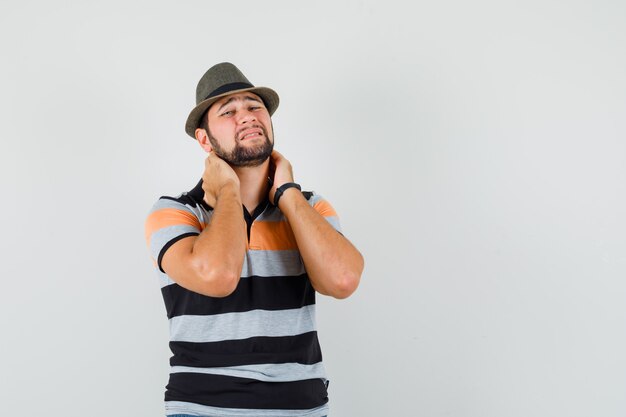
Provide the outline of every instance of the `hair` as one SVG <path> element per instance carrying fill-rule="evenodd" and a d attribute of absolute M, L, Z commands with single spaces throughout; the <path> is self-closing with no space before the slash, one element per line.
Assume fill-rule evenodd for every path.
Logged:
<path fill-rule="evenodd" d="M 208 126 L 208 108 L 202 115 L 199 122 L 198 127 L 199 128 L 205 129 L 207 132 L 207 134 L 209 129 Z"/>

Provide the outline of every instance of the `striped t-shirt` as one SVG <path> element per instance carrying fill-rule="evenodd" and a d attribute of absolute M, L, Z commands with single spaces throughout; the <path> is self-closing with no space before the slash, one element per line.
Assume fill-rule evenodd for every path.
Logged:
<path fill-rule="evenodd" d="M 238 417 L 320 417 L 328 414 L 327 382 L 315 325 L 315 292 L 307 276 L 292 230 L 282 212 L 266 200 L 251 214 L 242 209 L 248 228 L 248 245 L 240 281 L 234 292 L 224 298 L 211 297 L 192 292 L 175 283 L 161 268 L 162 256 L 172 244 L 185 237 L 197 235 L 210 223 L 213 210 L 203 200 L 204 193 L 201 180 L 195 188 L 176 197 L 161 197 L 154 205 L 146 221 L 146 238 L 160 284 L 170 326 L 171 372 L 165 395 L 166 415 L 182 413 L 205 416 Z M 329 203 L 313 192 L 304 192 L 309 204 L 324 217 L 336 230 L 340 231 L 338 217 Z"/>

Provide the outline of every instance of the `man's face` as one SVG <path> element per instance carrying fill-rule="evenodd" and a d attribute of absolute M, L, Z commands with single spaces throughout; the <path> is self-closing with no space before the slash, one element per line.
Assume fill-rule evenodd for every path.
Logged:
<path fill-rule="evenodd" d="M 260 97 L 250 92 L 245 92 L 227 96 L 217 101 L 209 108 L 207 116 L 208 123 L 207 134 L 211 146 L 218 156 L 233 166 L 257 166 L 264 162 L 271 154 L 273 147 L 273 130 L 269 113 Z"/>

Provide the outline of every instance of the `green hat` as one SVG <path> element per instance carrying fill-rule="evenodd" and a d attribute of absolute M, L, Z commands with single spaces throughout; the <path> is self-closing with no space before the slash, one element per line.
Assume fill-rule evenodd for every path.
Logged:
<path fill-rule="evenodd" d="M 192 110 L 187 119 L 185 126 L 185 130 L 188 135 L 195 139 L 195 131 L 198 127 L 203 114 L 214 102 L 227 95 L 249 91 L 258 95 L 263 101 L 271 116 L 278 107 L 279 101 L 279 96 L 274 90 L 264 87 L 254 87 L 236 66 L 228 62 L 224 62 L 213 66 L 204 74 L 198 83 L 196 91 L 196 107 Z"/>

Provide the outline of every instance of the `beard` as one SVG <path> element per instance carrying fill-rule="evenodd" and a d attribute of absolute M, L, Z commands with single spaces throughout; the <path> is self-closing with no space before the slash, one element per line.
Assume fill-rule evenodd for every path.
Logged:
<path fill-rule="evenodd" d="M 217 139 L 212 135 L 209 128 L 207 128 L 207 135 L 213 149 L 218 156 L 232 166 L 243 167 L 253 167 L 261 165 L 271 155 L 273 148 L 273 144 L 270 140 L 266 129 L 262 126 L 258 125 L 257 127 L 261 129 L 263 133 L 264 139 L 262 143 L 252 146 L 241 146 L 240 141 L 236 136 L 234 149 L 229 152 L 224 151 L 218 143 Z"/>

